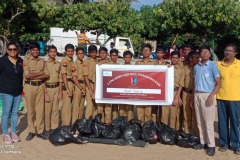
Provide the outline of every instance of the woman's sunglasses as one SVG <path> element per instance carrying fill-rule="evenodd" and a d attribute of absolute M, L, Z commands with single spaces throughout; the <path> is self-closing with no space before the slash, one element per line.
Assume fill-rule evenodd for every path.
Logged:
<path fill-rule="evenodd" d="M 6 50 L 11 51 L 17 51 L 17 48 L 9 48 Z"/>

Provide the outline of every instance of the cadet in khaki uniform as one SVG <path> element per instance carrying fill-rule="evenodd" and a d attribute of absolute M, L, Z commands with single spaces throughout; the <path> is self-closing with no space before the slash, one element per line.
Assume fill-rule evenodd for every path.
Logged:
<path fill-rule="evenodd" d="M 57 48 L 54 46 L 49 46 L 48 49 L 48 56 L 49 58 L 47 62 L 46 63 L 46 67 L 50 76 L 46 81 L 45 84 L 45 129 L 47 134 L 50 134 L 50 131 L 56 129 L 59 125 L 59 116 L 58 103 L 62 98 L 62 83 L 59 83 L 60 79 L 60 63 L 56 61 L 55 56 L 56 58 L 57 52 Z"/>
<path fill-rule="evenodd" d="M 155 60 L 151 60 L 150 57 L 152 49 L 151 45 L 150 44 L 146 44 L 144 45 L 143 45 L 141 50 L 143 58 L 143 59 L 136 62 L 136 65 L 156 65 L 156 61 Z M 151 115 L 152 107 L 153 106 L 137 106 L 137 114 L 138 120 L 142 121 L 142 123 L 148 122 L 147 121 L 152 119 Z"/>
<path fill-rule="evenodd" d="M 96 107 L 95 109 L 95 104 L 94 100 L 95 96 L 95 87 L 94 82 L 95 84 L 96 65 L 97 61 L 96 57 L 97 51 L 97 47 L 94 45 L 90 45 L 88 48 L 88 52 L 90 57 L 85 60 L 83 64 L 84 78 L 87 89 L 86 87 L 86 98 L 87 104 L 85 114 L 85 118 L 89 119 L 91 117 L 95 116 L 97 112 Z"/>
<path fill-rule="evenodd" d="M 26 136 L 26 141 L 29 141 L 33 139 L 35 135 L 35 131 L 34 120 L 36 124 L 37 136 L 38 137 L 43 139 L 47 139 L 46 133 L 42 133 L 44 132 L 44 89 L 43 85 L 44 85 L 43 81 L 49 77 L 45 64 L 44 60 L 38 57 L 39 53 L 40 47 L 38 43 L 33 43 L 30 48 L 31 55 L 24 59 L 24 78 L 25 82 L 24 89 L 26 103 L 27 107 L 28 117 L 28 127 L 29 133 L 27 137 Z"/>
<path fill-rule="evenodd" d="M 61 72 L 63 84 L 62 88 L 63 96 L 63 103 L 61 111 L 62 125 L 70 125 L 71 119 L 71 112 L 72 98 L 73 90 L 72 71 L 72 67 L 74 50 L 74 46 L 71 44 L 67 44 L 65 47 L 66 57 L 63 58 L 61 62 Z"/>
<path fill-rule="evenodd" d="M 84 107 L 85 97 L 85 91 L 86 89 L 84 81 L 83 70 L 83 66 L 84 52 L 84 48 L 78 47 L 77 49 L 76 47 L 76 52 L 77 58 L 72 67 L 72 72 L 73 80 L 75 85 L 74 86 L 73 102 L 72 119 L 72 125 L 77 119 L 81 119 L 83 116 Z"/>
<path fill-rule="evenodd" d="M 189 63 L 186 63 L 183 68 L 184 70 L 184 76 L 182 76 L 183 80 L 183 94 L 182 98 L 183 102 L 183 107 L 184 125 L 184 131 L 187 133 L 192 134 L 194 129 L 194 133 L 198 136 L 199 135 L 198 130 L 196 119 L 195 110 L 190 105 L 191 100 L 193 95 L 192 90 L 193 92 L 194 79 L 193 77 L 194 67 L 199 61 L 199 55 L 197 52 L 193 51 L 192 51 L 188 53 L 187 59 Z"/>
<path fill-rule="evenodd" d="M 159 47 L 156 48 L 156 57 L 157 55 L 156 64 L 159 65 L 169 65 L 170 63 L 168 61 L 164 60 L 165 53 L 164 48 L 159 46 Z M 157 115 L 159 107 L 160 106 L 153 106 L 152 111 L 152 119 L 154 122 L 158 122 L 159 120 L 157 119 Z M 159 115 L 161 118 L 161 109 L 163 108 L 160 108 L 159 113 L 160 113 Z"/>
<path fill-rule="evenodd" d="M 97 106 L 97 113 L 102 114 L 102 120 L 100 120 L 104 123 L 110 123 L 111 121 L 111 117 L 112 111 L 111 104 L 98 103 Z M 100 47 L 99 52 L 100 59 L 97 62 L 98 65 L 107 64 L 111 63 L 107 60 L 107 55 L 108 51 L 107 48 L 103 47 Z"/>
<path fill-rule="evenodd" d="M 169 111 L 170 113 L 170 127 L 175 129 L 177 130 L 181 129 L 180 114 L 180 108 L 182 105 L 182 100 L 180 96 L 182 89 L 183 83 L 183 79 L 182 77 L 184 73 L 183 71 L 182 64 L 181 66 L 179 65 L 180 59 L 180 53 L 177 51 L 173 51 L 171 54 L 171 60 L 172 64 L 174 67 L 174 99 L 172 105 L 173 106 L 162 106 L 162 115 L 161 120 L 164 124 L 168 125 L 169 115 Z"/>
<path fill-rule="evenodd" d="M 120 116 L 127 116 L 129 122 L 132 118 L 133 120 L 133 107 L 132 105 L 120 104 L 119 107 L 119 112 Z M 131 52 L 127 50 L 127 52 L 126 50 L 123 54 L 124 61 L 123 65 L 131 65 L 131 61 L 133 56 L 132 52 Z"/>
<path fill-rule="evenodd" d="M 118 56 L 118 52 L 120 52 L 116 49 L 111 49 L 110 52 L 110 60 L 111 58 L 110 64 L 115 64 L 115 65 L 119 64 L 117 61 Z M 112 119 L 116 119 L 118 116 L 118 105 L 116 104 L 112 104 Z"/>

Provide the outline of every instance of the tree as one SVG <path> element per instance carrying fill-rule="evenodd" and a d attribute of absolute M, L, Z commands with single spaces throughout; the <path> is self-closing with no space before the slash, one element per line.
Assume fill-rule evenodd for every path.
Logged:
<path fill-rule="evenodd" d="M 96 3 L 79 3 L 71 5 L 56 6 L 55 3 L 48 3 L 44 0 L 40 0 L 33 5 L 35 9 L 38 13 L 38 15 L 43 21 L 46 25 L 54 27 L 60 27 L 67 31 L 68 30 L 78 30 L 82 29 L 87 30 L 95 30 L 97 33 L 97 38 L 102 34 L 106 33 L 109 37 L 107 41 L 115 37 L 120 36 L 124 36 L 133 37 L 133 43 L 137 43 L 140 42 L 139 37 L 141 37 L 139 33 L 143 28 L 143 24 L 141 20 L 140 15 L 134 9 L 130 7 L 130 2 L 123 2 L 116 0 L 109 3 L 102 2 Z"/>
<path fill-rule="evenodd" d="M 1 30 L 1 34 L 8 36 L 12 34 L 11 31 L 11 26 L 14 21 L 22 14 L 25 12 L 27 7 L 25 3 L 21 0 L 14 0 L 10 1 L 2 0 L 1 2 L 0 9 L 1 25 L 0 23 Z"/>
<path fill-rule="evenodd" d="M 238 13 L 240 12 L 240 2 L 235 0 L 227 0 L 229 1 L 221 0 L 197 0 L 199 1 L 191 0 L 186 1 L 180 0 L 166 0 L 158 6 L 154 11 L 155 15 L 157 16 L 158 20 L 161 24 L 160 27 L 164 34 L 171 34 L 185 34 L 187 33 L 192 34 L 196 34 L 201 37 L 205 40 L 210 40 L 213 33 L 217 39 L 223 36 L 231 34 L 231 35 L 236 36 L 235 34 L 240 32 L 239 28 L 240 16 Z"/>

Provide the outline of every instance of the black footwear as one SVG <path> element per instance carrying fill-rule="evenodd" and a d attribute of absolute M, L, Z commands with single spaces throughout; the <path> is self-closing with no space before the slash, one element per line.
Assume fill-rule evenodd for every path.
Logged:
<path fill-rule="evenodd" d="M 196 150 L 200 150 L 204 148 L 204 145 L 200 144 L 197 144 L 192 147 Z"/>
<path fill-rule="evenodd" d="M 35 134 L 30 132 L 26 138 L 25 140 L 28 141 L 32 140 L 34 138 Z"/>
<path fill-rule="evenodd" d="M 214 156 L 215 152 L 215 147 L 209 147 L 207 150 L 206 154 L 210 156 Z"/>
<path fill-rule="evenodd" d="M 240 155 L 240 150 L 236 150 L 235 149 L 234 154 Z"/>
<path fill-rule="evenodd" d="M 51 130 L 49 131 L 45 131 L 45 135 L 49 136 L 52 131 Z"/>
<path fill-rule="evenodd" d="M 228 148 L 225 146 L 220 146 L 218 150 L 218 151 L 225 152 L 226 152 Z"/>
<path fill-rule="evenodd" d="M 42 133 L 38 134 L 37 135 L 38 138 L 42 138 L 44 140 L 48 140 L 48 136 L 46 134 Z"/>
<path fill-rule="evenodd" d="M 51 130 L 49 131 L 45 131 L 44 135 L 45 134 L 48 138 L 51 132 Z"/>

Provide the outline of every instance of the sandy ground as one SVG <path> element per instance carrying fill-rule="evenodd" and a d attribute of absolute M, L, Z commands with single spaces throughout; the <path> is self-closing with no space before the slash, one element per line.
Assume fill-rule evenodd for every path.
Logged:
<path fill-rule="evenodd" d="M 48 141 L 40 139 L 35 137 L 32 141 L 28 142 L 24 140 L 28 133 L 27 128 L 27 116 L 25 111 L 19 112 L 19 118 L 18 133 L 23 141 L 9 145 L 5 144 L 2 139 L 2 130 L 0 130 L 1 137 L 0 142 L 0 160 L 9 160 L 13 159 L 22 160 L 64 160 L 68 159 L 75 160 L 73 159 L 88 160 L 162 160 L 160 159 L 169 160 L 200 160 L 213 160 L 211 159 L 220 160 L 240 160 L 240 156 L 234 155 L 233 151 L 229 150 L 226 152 L 222 153 L 216 150 L 216 153 L 214 157 L 210 157 L 206 155 L 204 150 L 197 151 L 192 149 L 181 148 L 176 146 L 163 145 L 159 143 L 154 145 L 149 145 L 144 148 L 133 147 L 127 146 L 121 146 L 98 144 L 92 144 L 90 143 L 81 145 L 79 144 L 70 144 L 62 146 L 55 147 Z M 216 141 L 218 144 L 217 123 L 217 119 L 215 124 L 216 136 Z"/>

